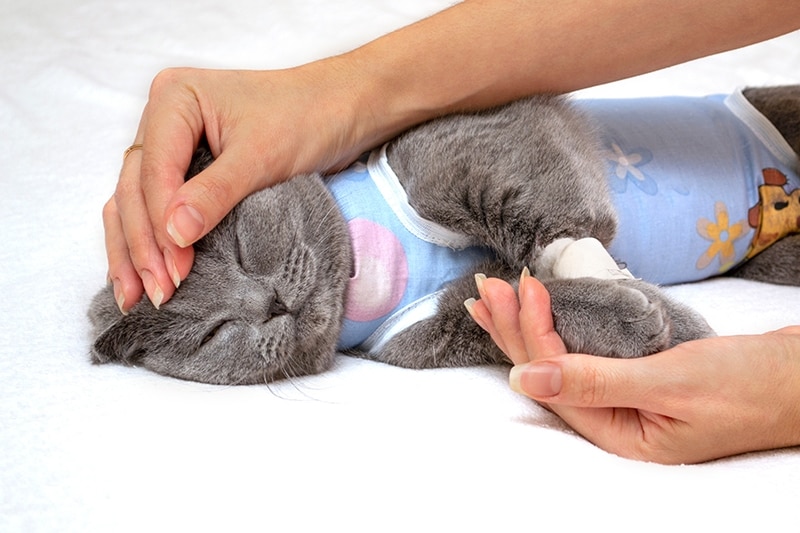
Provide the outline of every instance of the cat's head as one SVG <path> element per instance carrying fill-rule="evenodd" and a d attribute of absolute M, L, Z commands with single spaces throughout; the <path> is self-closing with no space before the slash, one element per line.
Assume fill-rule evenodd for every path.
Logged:
<path fill-rule="evenodd" d="M 330 366 L 341 327 L 344 294 L 351 267 L 349 235 L 335 202 L 317 176 L 302 176 L 249 196 L 203 239 L 196 243 L 193 269 L 171 299 L 157 310 L 144 298 L 124 317 L 116 307 L 111 286 L 103 289 L 95 296 L 88 314 L 96 332 L 91 357 L 98 363 L 116 361 L 143 366 L 162 374 L 190 380 L 222 384 L 252 384 L 323 371 Z"/>

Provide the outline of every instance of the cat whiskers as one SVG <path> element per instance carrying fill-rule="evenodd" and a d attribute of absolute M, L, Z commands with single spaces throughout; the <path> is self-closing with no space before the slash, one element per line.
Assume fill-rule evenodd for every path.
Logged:
<path fill-rule="evenodd" d="M 317 226 L 312 234 L 318 234 L 322 231 L 330 227 L 328 223 L 331 218 L 334 214 L 339 214 L 338 208 L 332 205 L 327 205 L 325 213 L 321 216 L 319 218 Z M 320 209 L 320 205 L 315 205 L 311 208 L 315 210 Z M 309 216 L 309 219 L 313 220 L 317 217 L 313 216 Z"/>
<path fill-rule="evenodd" d="M 271 394 L 284 400 L 298 400 L 298 398 L 293 398 L 279 393 L 278 388 L 283 388 L 284 384 L 288 383 L 292 388 L 303 397 L 299 399 L 314 400 L 318 400 L 307 393 L 300 385 L 297 378 L 303 378 L 304 374 L 296 373 L 290 361 L 280 365 L 280 371 L 284 379 L 276 379 L 270 380 L 266 368 L 264 374 L 264 383 Z"/>

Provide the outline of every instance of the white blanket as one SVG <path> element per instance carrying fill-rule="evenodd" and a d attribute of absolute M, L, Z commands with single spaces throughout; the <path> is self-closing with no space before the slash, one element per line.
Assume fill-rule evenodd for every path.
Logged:
<path fill-rule="evenodd" d="M 123 151 L 132 141 L 151 78 L 164 66 L 271 68 L 288 66 L 346 50 L 449 5 L 448 0 L 241 0 L 235 1 L 5 0 L 0 19 L 0 341 L 0 531 L 411 531 L 596 530 L 746 530 L 795 529 L 800 487 L 800 451 L 792 449 L 751 454 L 701 465 L 668 467 L 622 459 L 594 447 L 540 407 L 508 390 L 506 372 L 499 368 L 411 371 L 340 356 L 328 373 L 267 386 L 216 387 L 165 378 L 138 368 L 90 365 L 86 308 L 92 294 L 104 284 L 106 269 L 100 211 L 115 185 Z M 743 84 L 800 83 L 800 32 L 770 42 L 585 92 L 607 96 L 727 92 Z M 800 289 L 723 279 L 668 290 L 701 311 L 721 334 L 758 333 L 800 322 Z M 625 39 L 625 27 L 609 37 Z"/>

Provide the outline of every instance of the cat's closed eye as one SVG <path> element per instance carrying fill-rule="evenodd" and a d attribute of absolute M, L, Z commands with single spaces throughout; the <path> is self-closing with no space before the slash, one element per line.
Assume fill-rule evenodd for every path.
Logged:
<path fill-rule="evenodd" d="M 205 336 L 201 342 L 201 346 L 206 344 L 212 340 L 213 340 L 216 335 L 222 327 L 224 323 L 219 323 L 212 328 Z"/>
<path fill-rule="evenodd" d="M 237 235 L 233 244 L 233 250 L 235 263 L 244 271 L 244 265 L 242 259 L 244 255 L 242 249 L 241 241 Z"/>

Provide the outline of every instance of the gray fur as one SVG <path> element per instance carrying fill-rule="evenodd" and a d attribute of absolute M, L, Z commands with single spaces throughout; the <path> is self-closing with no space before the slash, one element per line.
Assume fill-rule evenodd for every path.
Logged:
<path fill-rule="evenodd" d="M 351 268 L 351 247 L 345 222 L 319 176 L 305 175 L 248 197 L 196 246 L 195 267 L 173 297 L 158 312 L 147 302 L 139 302 L 126 317 L 118 312 L 110 286 L 98 292 L 88 312 L 96 334 L 91 356 L 96 363 L 116 361 L 184 379 L 223 384 L 256 383 L 323 371 L 331 365 L 341 325 L 346 287 Z M 523 265 L 537 275 L 537 262 L 545 246 L 560 237 L 594 237 L 608 245 L 616 231 L 616 217 L 606 189 L 605 169 L 588 123 L 564 98 L 532 97 L 489 111 L 444 117 L 410 130 L 391 143 L 387 154 L 414 207 L 424 217 L 465 234 L 494 249 L 499 259 L 475 267 L 475 271 L 516 282 Z M 543 279 L 552 296 L 555 325 L 569 349 L 613 357 L 637 357 L 660 351 L 683 341 L 714 335 L 702 317 L 693 310 L 666 297 L 660 289 L 643 281 L 583 278 L 570 280 Z M 472 274 L 451 283 L 439 303 L 438 313 L 397 335 L 372 359 L 410 368 L 447 367 L 509 362 L 464 310 L 463 300 L 477 295 Z M 774 253 L 784 259 L 764 260 L 756 278 L 773 276 L 769 261 L 795 265 L 782 279 L 797 280 L 800 239 L 794 238 Z M 198 172 L 212 160 L 207 150 L 198 151 L 191 174 Z M 787 126 L 787 138 L 800 142 L 795 126 Z M 756 95 L 768 103 L 778 97 Z"/>

